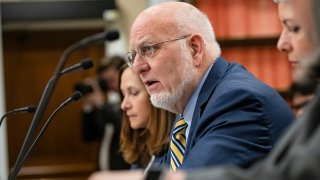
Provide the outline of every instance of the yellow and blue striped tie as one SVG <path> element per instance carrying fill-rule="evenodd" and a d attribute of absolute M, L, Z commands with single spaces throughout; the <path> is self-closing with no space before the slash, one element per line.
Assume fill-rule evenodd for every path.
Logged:
<path fill-rule="evenodd" d="M 185 133 L 188 125 L 184 119 L 182 115 L 181 114 L 181 118 L 176 122 L 172 136 L 170 146 L 171 159 L 170 160 L 170 165 L 172 172 L 175 172 L 178 167 L 182 164 L 184 156 L 184 154 L 186 146 L 186 138 Z"/>

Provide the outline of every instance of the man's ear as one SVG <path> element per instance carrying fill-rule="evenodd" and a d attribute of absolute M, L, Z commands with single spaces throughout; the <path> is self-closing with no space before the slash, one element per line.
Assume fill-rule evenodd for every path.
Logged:
<path fill-rule="evenodd" d="M 197 67 L 199 67 L 202 63 L 204 55 L 204 49 L 205 47 L 203 37 L 198 34 L 195 34 L 191 36 L 190 41 L 191 54 L 194 60 L 194 65 Z"/>

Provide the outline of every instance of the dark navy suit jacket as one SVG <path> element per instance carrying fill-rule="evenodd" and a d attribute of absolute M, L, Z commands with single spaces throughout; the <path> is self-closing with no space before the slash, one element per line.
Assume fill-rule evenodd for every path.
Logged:
<path fill-rule="evenodd" d="M 197 168 L 218 165 L 235 165 L 246 168 L 256 161 L 265 157 L 288 126 L 295 118 L 290 108 L 280 95 L 272 88 L 257 79 L 241 65 L 225 61 L 221 56 L 216 61 L 209 73 L 201 89 L 194 111 L 187 142 L 183 163 L 179 168 L 184 169 Z M 153 167 L 162 166 L 170 166 L 170 152 L 160 158 L 156 159 Z"/>
<path fill-rule="evenodd" d="M 320 132 L 320 87 L 318 84 L 314 99 L 308 104 L 303 113 L 296 122 L 292 125 L 270 153 L 264 160 L 251 166 L 249 170 L 242 170 L 238 168 L 227 168 L 222 166 L 214 168 L 204 168 L 200 170 L 189 173 L 186 179 L 191 180 L 206 180 L 210 179 L 225 180 L 264 180 L 268 179 L 277 180 L 319 180 L 320 178 Z"/>

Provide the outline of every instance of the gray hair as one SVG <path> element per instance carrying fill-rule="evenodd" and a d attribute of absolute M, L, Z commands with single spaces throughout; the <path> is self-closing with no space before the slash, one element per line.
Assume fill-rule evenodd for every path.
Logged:
<path fill-rule="evenodd" d="M 214 59 L 221 55 L 221 50 L 219 45 L 217 41 L 216 40 L 214 31 L 211 23 L 207 15 L 196 8 L 192 6 L 188 6 L 188 13 L 186 13 L 185 9 L 177 9 L 175 12 L 175 16 L 177 24 L 179 28 L 182 32 L 189 33 L 190 30 L 194 32 L 196 32 L 202 35 L 204 39 L 204 41 L 207 46 L 210 44 L 214 49 Z M 210 45 L 209 47 L 206 48 L 210 48 Z"/>

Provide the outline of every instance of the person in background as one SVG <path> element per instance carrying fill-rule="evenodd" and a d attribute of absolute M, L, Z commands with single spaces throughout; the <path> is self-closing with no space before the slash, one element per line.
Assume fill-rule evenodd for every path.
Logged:
<path fill-rule="evenodd" d="M 97 162 L 99 170 L 118 170 L 129 169 L 130 165 L 125 162 L 121 153 L 119 144 L 120 138 L 121 121 L 122 113 L 120 108 L 119 85 L 119 71 L 121 66 L 125 63 L 124 59 L 119 56 L 115 56 L 103 61 L 104 63 L 100 64 L 97 70 L 97 78 L 86 78 L 82 84 L 75 87 L 84 94 L 82 106 L 82 118 L 83 130 L 82 135 L 84 139 L 89 142 L 96 141 L 100 141 L 100 146 L 98 154 L 98 162 Z"/>
<path fill-rule="evenodd" d="M 125 65 L 120 72 L 120 87 L 122 100 L 121 107 L 124 113 L 123 116 L 120 140 L 120 148 L 127 163 L 132 164 L 132 169 L 140 168 L 145 169 L 152 160 L 152 156 L 158 156 L 167 151 L 170 138 L 169 136 L 172 123 L 174 119 L 174 115 L 167 111 L 153 107 L 150 101 L 149 96 L 143 84 L 138 75 L 133 72 L 132 68 Z"/>
<path fill-rule="evenodd" d="M 290 88 L 289 92 L 291 101 L 291 108 L 297 117 L 301 116 L 304 111 L 305 106 L 314 98 L 314 92 L 317 86 L 317 82 L 315 81 L 311 81 L 313 82 L 303 83 L 304 84 L 298 83 L 293 83 Z"/>

